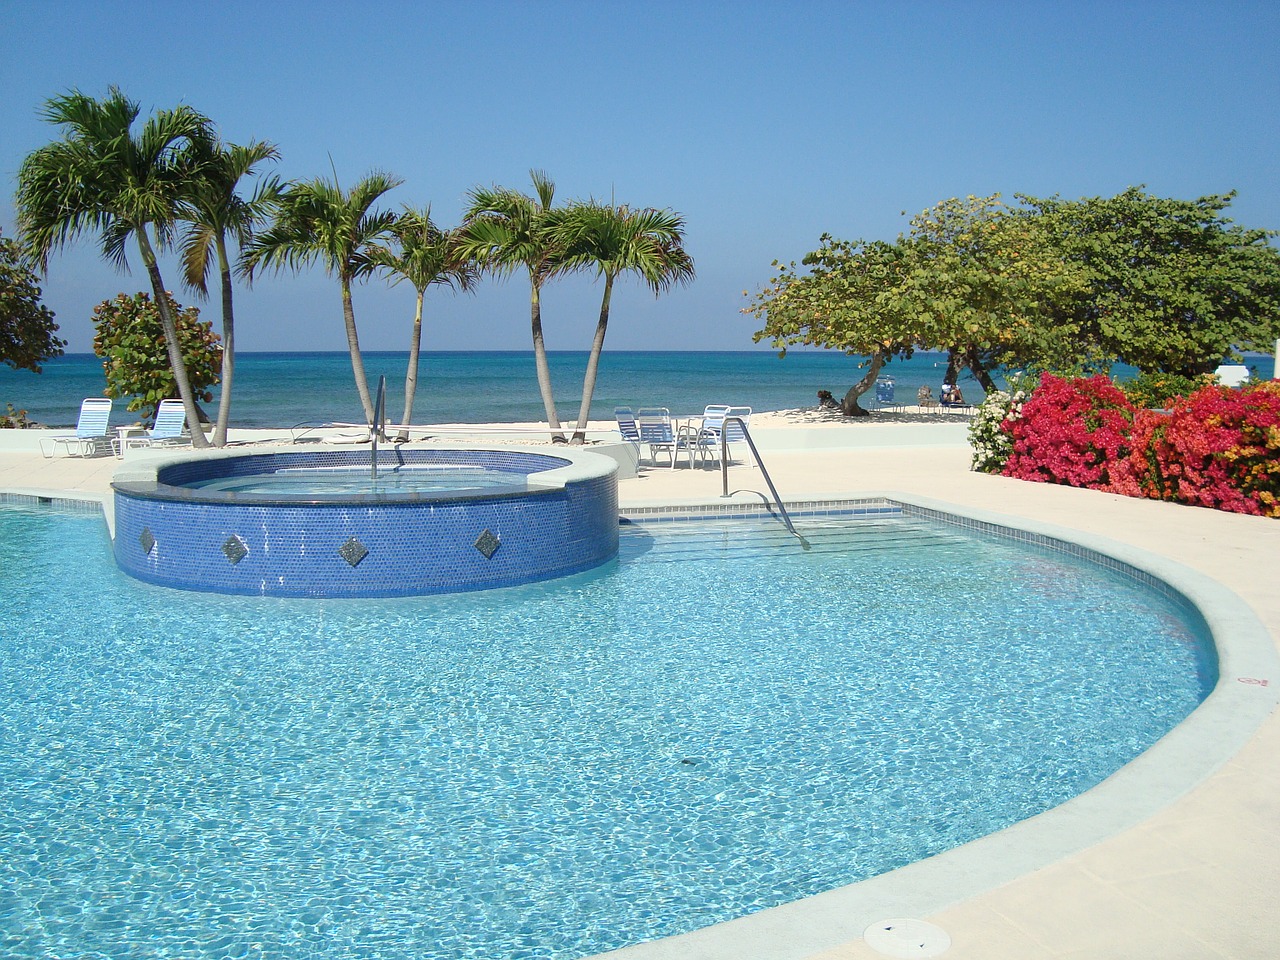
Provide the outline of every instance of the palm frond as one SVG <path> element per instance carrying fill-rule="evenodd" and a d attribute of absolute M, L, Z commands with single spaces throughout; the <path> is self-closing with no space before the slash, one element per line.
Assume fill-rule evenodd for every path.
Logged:
<path fill-rule="evenodd" d="M 208 276 L 216 251 L 217 228 L 205 223 L 189 223 L 182 236 L 180 244 L 184 281 L 188 288 L 196 292 L 203 297 L 208 295 Z"/>
<path fill-rule="evenodd" d="M 548 211 L 552 209 L 555 191 L 555 183 L 544 170 L 532 169 L 529 174 L 542 211 Z"/>
<path fill-rule="evenodd" d="M 469 192 L 470 202 L 463 225 L 459 230 L 459 245 L 481 270 L 500 276 L 506 276 L 523 266 L 536 286 L 573 267 L 566 259 L 555 225 L 560 212 L 552 207 L 555 185 L 544 172 L 535 170 L 530 173 L 536 196 L 532 197 L 512 189 L 500 187 L 478 187 Z"/>
<path fill-rule="evenodd" d="M 397 219 L 395 213 L 371 209 L 377 199 L 402 181 L 392 175 L 375 172 L 355 184 L 349 193 L 344 193 L 336 183 L 322 178 L 293 183 L 282 189 L 276 186 L 270 196 L 275 215 L 269 228 L 254 238 L 242 259 L 242 269 L 251 277 L 259 267 L 296 269 L 320 261 L 327 271 L 346 280 L 367 275 L 378 267 L 369 249 L 386 236 Z"/>
<path fill-rule="evenodd" d="M 614 206 L 592 200 L 570 204 L 552 226 L 564 250 L 564 257 L 571 269 L 594 268 L 599 276 L 611 279 L 626 273 L 637 275 L 657 295 L 675 285 L 690 282 L 694 275 L 693 262 L 683 247 L 684 218 L 672 211 L 649 208 L 634 210 L 625 205 Z"/>
<path fill-rule="evenodd" d="M 371 249 L 378 267 L 391 274 L 393 285 L 408 280 L 420 295 L 431 285 L 448 286 L 455 290 L 470 291 L 480 276 L 475 261 L 467 255 L 460 242 L 461 234 L 459 230 L 445 231 L 438 228 L 431 219 L 429 206 L 421 212 L 406 207 L 391 229 L 395 250 L 383 245 Z"/>
<path fill-rule="evenodd" d="M 281 189 L 278 178 L 271 176 L 259 181 L 251 198 L 246 200 L 237 193 L 242 179 L 253 175 L 260 162 L 277 159 L 279 155 L 275 146 L 264 141 L 255 141 L 246 145 L 224 144 L 215 137 L 193 138 L 183 159 L 189 171 L 179 216 L 190 225 L 181 242 L 186 282 L 193 290 L 207 295 L 207 278 L 220 243 L 230 239 L 236 248 L 243 252 L 252 239 L 255 229 L 274 208 Z M 252 279 L 242 258 L 237 272 L 247 280 Z"/>
<path fill-rule="evenodd" d="M 101 228 L 101 246 L 103 258 L 110 262 L 120 273 L 128 273 L 129 269 L 126 252 L 127 248 L 127 242 L 134 232 L 132 226 L 120 220 L 115 220 Z"/>
<path fill-rule="evenodd" d="M 149 224 L 154 225 L 158 246 L 170 241 L 186 170 L 180 155 L 191 140 L 208 135 L 208 120 L 187 106 L 159 112 L 148 120 L 135 138 L 132 130 L 140 108 L 114 86 L 101 101 L 74 90 L 45 102 L 42 117 L 62 128 L 62 138 L 28 155 L 19 173 L 18 219 L 29 258 L 45 269 L 50 252 L 66 244 L 86 230 L 98 230 L 104 257 L 125 269 L 124 239 Z"/>

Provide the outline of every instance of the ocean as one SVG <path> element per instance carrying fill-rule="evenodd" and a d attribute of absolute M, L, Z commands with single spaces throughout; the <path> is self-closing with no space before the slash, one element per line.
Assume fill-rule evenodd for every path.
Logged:
<path fill-rule="evenodd" d="M 857 358 L 829 352 L 790 352 L 781 360 L 774 352 L 606 352 L 602 355 L 591 411 L 592 419 L 612 420 L 614 406 L 663 406 L 675 416 L 695 415 L 711 402 L 750 406 L 758 412 L 816 406 L 818 390 L 825 389 L 840 397 L 861 375 Z M 311 421 L 362 422 L 363 417 L 347 352 L 238 353 L 233 390 L 232 425 L 244 428 L 280 428 Z M 423 352 L 413 413 L 415 423 L 481 423 L 541 421 L 546 419 L 538 388 L 532 352 Z M 47 362 L 41 375 L 0 367 L 0 412 L 8 402 L 34 420 L 51 427 L 73 426 L 83 397 L 104 395 L 105 384 L 101 361 L 92 354 L 72 354 Z M 552 352 L 549 356 L 556 406 L 562 423 L 577 421 L 587 352 Z M 937 394 L 945 367 L 945 354 L 917 353 L 910 361 L 895 361 L 883 372 L 894 376 L 897 397 L 913 398 L 919 385 L 927 382 Z M 398 423 L 404 407 L 405 352 L 366 352 L 363 359 L 373 392 L 380 374 L 387 377 L 387 408 L 389 420 Z M 128 423 L 138 418 L 117 401 L 112 423 Z M 976 383 L 961 381 L 966 398 L 982 396 Z M 212 418 L 216 416 L 218 393 L 212 403 L 202 405 Z"/>
<path fill-rule="evenodd" d="M 857 358 L 829 351 L 790 351 L 783 359 L 768 351 L 718 352 L 606 351 L 602 356 L 591 411 L 592 419 L 611 420 L 615 406 L 663 406 L 675 416 L 696 415 L 711 403 L 751 406 L 756 412 L 815 407 L 818 390 L 829 390 L 839 399 L 862 375 Z M 281 428 L 309 422 L 360 422 L 363 418 L 347 353 L 238 353 L 231 426 L 243 428 Z M 537 385 L 532 352 L 426 352 L 421 354 L 414 423 L 482 423 L 543 421 L 545 416 Z M 0 413 L 6 403 L 26 412 L 29 419 L 51 427 L 73 427 L 82 398 L 104 395 L 105 381 L 100 360 L 91 354 L 72 354 L 47 362 L 41 375 L 0 366 Z M 937 396 L 945 369 L 945 353 L 917 352 L 910 360 L 893 360 L 881 373 L 894 378 L 896 400 L 912 402 L 920 385 L 929 385 Z M 576 422 L 587 352 L 552 352 L 549 357 L 557 409 L 562 422 Z M 387 376 L 388 418 L 397 423 L 402 415 L 407 358 L 404 352 L 365 352 L 364 360 L 372 391 L 379 375 Z M 1246 362 L 1265 378 L 1273 374 L 1274 359 L 1265 355 L 1250 355 Z M 985 394 L 971 377 L 962 376 L 959 383 L 967 401 L 977 403 Z M 112 424 L 127 424 L 139 418 L 117 401 Z M 212 403 L 202 405 L 212 418 L 217 415 L 217 389 Z M 874 391 L 863 397 L 863 406 L 874 407 Z"/>

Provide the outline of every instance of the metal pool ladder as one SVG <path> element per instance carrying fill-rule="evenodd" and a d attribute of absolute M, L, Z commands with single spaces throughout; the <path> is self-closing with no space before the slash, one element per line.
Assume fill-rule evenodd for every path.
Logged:
<path fill-rule="evenodd" d="M 371 440 L 371 480 L 377 480 L 377 452 L 379 435 L 383 432 L 385 421 L 385 403 L 386 381 L 385 375 L 380 375 L 374 410 L 374 417 L 369 427 Z"/>
<path fill-rule="evenodd" d="M 744 438 L 747 442 L 765 480 L 774 502 L 777 506 L 782 520 L 788 531 L 797 538 L 804 550 L 809 550 L 812 546 L 795 528 L 770 476 L 744 420 L 739 417 L 731 416 L 725 418 L 720 433 L 720 457 L 722 476 L 722 498 L 729 498 L 728 471 L 728 431 L 726 427 L 729 422 L 735 423 L 741 428 Z"/>

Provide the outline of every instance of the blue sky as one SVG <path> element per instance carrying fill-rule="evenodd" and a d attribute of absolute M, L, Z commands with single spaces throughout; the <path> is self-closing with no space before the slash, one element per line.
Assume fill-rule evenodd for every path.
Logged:
<path fill-rule="evenodd" d="M 1247 227 L 1280 228 L 1280 67 L 1280 6 L 1272 2 L 695 2 L 504 2 L 342 3 L 5 0 L 0 6 L 0 227 L 12 237 L 15 176 L 24 156 L 57 135 L 37 114 L 46 98 L 73 88 L 98 96 L 115 83 L 148 112 L 186 102 L 212 118 L 226 140 L 267 139 L 279 145 L 281 177 L 304 179 L 336 172 L 346 184 L 376 168 L 407 181 L 386 199 L 389 208 L 430 203 L 439 224 L 456 224 L 472 187 L 488 183 L 527 189 L 530 168 L 545 169 L 558 184 L 558 199 L 596 197 L 683 213 L 697 281 L 657 299 L 633 281 L 616 291 L 607 349 L 749 349 L 754 328 L 742 294 L 767 282 L 773 259 L 799 259 L 827 231 L 844 238 L 893 239 L 913 214 L 948 197 L 988 193 L 1079 196 L 1111 195 L 1140 183 L 1156 194 L 1186 198 L 1236 189 L 1232 216 Z M 240 350 L 345 349 L 337 283 L 319 270 L 268 277 L 237 293 L 237 343 Z M 429 294 L 424 349 L 528 349 L 527 286 L 515 279 L 485 282 L 474 295 Z M 91 350 L 93 305 L 119 292 L 148 289 L 135 252 L 127 277 L 99 260 L 95 241 L 88 237 L 51 261 L 43 292 L 74 352 Z M 547 288 L 543 318 L 550 349 L 587 349 L 598 311 L 599 285 L 587 276 Z M 404 349 L 412 316 L 413 290 L 373 279 L 354 294 L 365 349 Z M 164 275 L 182 303 L 190 302 L 170 261 Z M 218 326 L 216 302 L 201 309 Z"/>

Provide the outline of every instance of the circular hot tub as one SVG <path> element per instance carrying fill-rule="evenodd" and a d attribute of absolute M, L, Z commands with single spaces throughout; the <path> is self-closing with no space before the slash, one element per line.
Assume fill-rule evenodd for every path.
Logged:
<path fill-rule="evenodd" d="M 515 447 L 493 449 L 441 448 L 386 449 L 378 453 L 376 477 L 368 450 L 245 453 L 193 452 L 123 466 L 114 476 L 115 557 L 120 569 L 141 580 L 170 587 L 223 593 L 312 597 L 364 597 L 435 594 L 510 586 L 572 574 L 603 564 L 618 554 L 616 462 L 588 451 Z"/>

